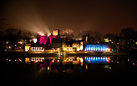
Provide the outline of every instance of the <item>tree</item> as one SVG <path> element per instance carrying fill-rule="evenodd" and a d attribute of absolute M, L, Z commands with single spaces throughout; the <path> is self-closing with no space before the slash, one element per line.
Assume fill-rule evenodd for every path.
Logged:
<path fill-rule="evenodd" d="M 12 28 L 8 28 L 10 29 L 6 29 L 5 33 L 6 31 L 6 39 L 9 41 L 11 41 L 11 43 L 14 43 L 18 41 L 21 37 L 21 30 L 16 29 Z"/>
<path fill-rule="evenodd" d="M 71 29 L 65 29 L 61 31 L 61 35 L 65 35 L 68 39 L 70 39 L 74 38 L 74 34 L 72 33 L 75 32 Z"/>
<path fill-rule="evenodd" d="M 74 31 L 71 29 L 65 29 L 61 31 L 61 35 L 65 35 L 68 34 L 66 35 L 73 34 Z"/>
<path fill-rule="evenodd" d="M 82 36 L 83 40 L 87 39 L 86 38 L 87 36 L 88 40 L 88 43 L 95 43 L 100 42 L 102 38 L 102 34 L 99 32 L 85 31 L 83 31 L 79 33 L 78 36 Z"/>
<path fill-rule="evenodd" d="M 94 42 L 96 43 L 101 41 L 102 39 L 102 34 L 99 32 L 94 32 Z"/>
<path fill-rule="evenodd" d="M 134 45 L 135 43 L 134 42 L 136 39 L 136 30 L 135 32 L 133 28 L 125 28 L 121 30 L 120 35 L 120 37 L 123 44 L 124 42 L 124 47 L 127 48 L 131 47 L 133 43 Z"/>
<path fill-rule="evenodd" d="M 31 38 L 32 34 L 31 33 L 26 31 L 22 31 L 22 35 L 21 33 L 22 39 L 26 39 L 29 40 Z"/>
<path fill-rule="evenodd" d="M 10 29 L 6 29 L 5 32 L 6 32 L 5 37 L 6 41 L 10 41 L 12 44 L 16 43 L 21 40 L 24 39 L 29 40 L 31 37 L 31 33 L 23 30 L 23 32 L 21 29 L 9 28 Z"/>
<path fill-rule="evenodd" d="M 5 35 L 3 31 L 0 31 L 0 45 L 2 45 L 4 40 L 4 37 Z"/>
<path fill-rule="evenodd" d="M 132 40 L 134 39 L 135 32 L 133 28 L 125 28 L 121 30 L 120 35 L 121 39 L 125 41 L 125 43 L 127 43 Z"/>

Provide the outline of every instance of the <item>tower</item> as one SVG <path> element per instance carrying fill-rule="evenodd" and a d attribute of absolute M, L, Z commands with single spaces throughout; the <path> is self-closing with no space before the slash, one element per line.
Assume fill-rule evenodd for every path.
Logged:
<path fill-rule="evenodd" d="M 57 36 L 59 39 L 60 35 L 60 30 L 56 29 L 54 29 L 53 32 L 53 36 Z"/>

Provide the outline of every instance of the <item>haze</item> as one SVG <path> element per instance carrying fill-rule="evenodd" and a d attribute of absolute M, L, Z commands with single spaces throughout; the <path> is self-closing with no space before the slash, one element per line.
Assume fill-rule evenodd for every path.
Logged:
<path fill-rule="evenodd" d="M 0 9 L 1 11 L 0 18 L 4 18 L 7 19 L 6 23 L 8 24 L 6 25 L 3 24 L 3 27 L 7 27 L 7 28 L 11 27 L 23 29 L 36 33 L 38 31 L 45 32 L 43 33 L 48 33 L 52 31 L 54 29 L 61 29 L 59 30 L 66 29 L 73 29 L 75 34 L 79 33 L 81 31 L 87 30 L 101 32 L 102 34 L 115 33 L 120 33 L 121 29 L 130 27 L 136 30 L 137 30 L 137 5 L 137 1 L 135 0 L 89 0 L 91 1 L 85 0 L 37 0 L 0 0 L 0 5 L 1 5 Z"/>

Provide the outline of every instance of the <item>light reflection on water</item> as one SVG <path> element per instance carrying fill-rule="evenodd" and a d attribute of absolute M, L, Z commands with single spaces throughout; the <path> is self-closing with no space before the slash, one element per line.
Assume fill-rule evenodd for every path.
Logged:
<path fill-rule="evenodd" d="M 110 79 L 110 80 L 113 84 L 113 80 L 121 81 L 119 80 L 122 80 L 118 77 L 125 77 L 126 74 L 126 76 L 131 77 L 131 73 L 133 77 L 136 72 L 137 72 L 137 68 L 135 68 L 135 65 L 136 63 L 130 65 L 127 63 L 131 61 L 132 60 L 124 56 L 93 56 L 83 57 L 72 56 L 68 57 L 20 57 L 18 58 L 14 57 L 4 58 L 4 62 L 2 70 L 3 70 L 3 74 L 6 81 L 8 76 L 10 82 L 10 80 L 12 80 L 12 77 L 15 77 L 22 83 L 20 84 L 24 83 L 24 86 L 27 84 L 25 83 L 30 83 L 31 86 L 34 82 L 34 86 L 36 83 L 45 85 L 45 80 L 47 84 L 48 83 L 53 84 L 53 82 L 58 81 L 64 81 L 68 80 L 75 81 L 75 79 L 78 79 L 84 82 L 89 81 L 89 84 L 92 80 L 98 83 L 99 82 L 95 80 L 105 81 Z M 125 78 L 121 78 L 123 79 L 124 79 L 128 80 Z M 14 82 L 16 80 L 14 79 L 13 79 Z M 54 84 L 55 86 L 56 84 L 56 83 Z M 85 85 L 85 84 L 86 83 L 82 84 Z"/>
<path fill-rule="evenodd" d="M 69 72 L 75 70 L 76 67 L 78 67 L 78 68 L 83 70 L 87 70 L 89 69 L 91 64 L 95 65 L 96 67 L 96 64 L 101 64 L 103 69 L 104 68 L 113 69 L 111 68 L 113 67 L 109 68 L 111 67 L 109 65 L 113 63 L 119 63 L 119 61 L 117 57 L 109 56 L 100 56 L 96 57 L 98 56 L 84 57 L 76 57 L 70 56 L 72 57 L 26 57 L 22 58 L 24 57 L 20 58 L 5 58 L 5 61 L 8 63 L 22 63 L 24 65 L 28 65 L 26 66 L 31 65 L 31 66 L 34 65 L 38 65 L 36 66 L 35 66 L 38 71 L 46 70 L 47 71 L 59 72 L 60 71 L 65 72 Z"/>
<path fill-rule="evenodd" d="M 99 63 L 106 64 L 111 62 L 111 61 L 110 57 L 85 57 L 86 64 L 87 63 Z"/>

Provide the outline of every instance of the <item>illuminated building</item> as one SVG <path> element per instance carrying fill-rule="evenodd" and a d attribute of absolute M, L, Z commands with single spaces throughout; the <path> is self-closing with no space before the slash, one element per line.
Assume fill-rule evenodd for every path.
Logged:
<path fill-rule="evenodd" d="M 80 49 L 82 52 L 83 48 L 83 42 L 80 42 Z"/>
<path fill-rule="evenodd" d="M 53 31 L 53 36 L 60 36 L 60 31 L 56 29 L 54 30 Z"/>
<path fill-rule="evenodd" d="M 64 51 L 76 51 L 71 47 L 66 47 L 65 46 Z"/>
<path fill-rule="evenodd" d="M 80 40 L 76 41 L 72 40 L 73 41 L 67 41 L 65 45 L 63 46 L 63 50 L 66 51 L 83 51 L 83 42 Z"/>
<path fill-rule="evenodd" d="M 38 32 L 37 37 L 39 43 L 42 44 L 46 45 L 51 46 L 52 42 L 52 39 L 57 38 L 59 38 L 60 34 L 60 31 L 56 29 L 54 30 L 53 31 L 53 35 L 50 34 L 52 33 L 45 34 Z"/>
<path fill-rule="evenodd" d="M 25 44 L 25 51 L 29 51 L 30 47 L 31 47 L 31 44 Z"/>
<path fill-rule="evenodd" d="M 77 50 L 75 51 L 80 51 L 81 50 L 82 52 L 83 48 L 83 42 L 78 43 L 80 42 L 76 43 L 74 43 L 72 44 L 72 48 L 75 48 Z"/>
<path fill-rule="evenodd" d="M 37 34 L 38 40 L 40 44 L 42 44 L 50 46 L 52 43 L 51 35 L 50 37 L 48 34 L 46 35 Z M 48 44 L 48 42 L 49 42 L 49 43 Z"/>
<path fill-rule="evenodd" d="M 31 46 L 30 51 L 44 51 L 44 48 L 42 47 L 32 47 Z"/>
<path fill-rule="evenodd" d="M 109 43 L 109 39 L 108 38 L 104 38 L 104 42 L 105 42 Z"/>
<path fill-rule="evenodd" d="M 76 49 L 76 51 L 79 51 L 80 49 L 80 44 L 78 43 L 74 43 L 73 42 L 72 47 Z"/>
<path fill-rule="evenodd" d="M 108 45 L 106 44 L 86 44 L 85 49 L 85 51 L 90 51 L 103 52 L 105 51 L 106 52 L 110 51 L 110 49 Z"/>

